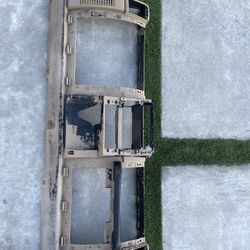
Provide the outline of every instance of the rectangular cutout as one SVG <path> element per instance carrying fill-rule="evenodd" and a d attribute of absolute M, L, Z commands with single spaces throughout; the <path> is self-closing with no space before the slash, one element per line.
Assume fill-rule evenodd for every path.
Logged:
<path fill-rule="evenodd" d="M 121 198 L 121 240 L 124 241 L 133 240 L 137 238 L 137 188 L 136 169 L 123 169 L 122 177 Z"/>
<path fill-rule="evenodd" d="M 80 169 L 74 169 L 73 173 L 72 186 L 72 211 L 71 220 L 72 218 L 71 227 L 71 244 L 104 244 L 104 230 L 105 222 L 109 221 L 110 203 L 110 189 L 105 188 L 106 180 L 106 168 L 82 168 Z"/>
<path fill-rule="evenodd" d="M 123 108 L 122 123 L 122 149 L 131 149 L 132 143 L 132 111 L 131 107 L 125 107 Z"/>
<path fill-rule="evenodd" d="M 105 105 L 105 144 L 105 148 L 110 149 L 114 149 L 117 147 L 116 142 L 116 114 L 117 106 L 115 105 Z"/>
<path fill-rule="evenodd" d="M 77 43 L 76 64 L 76 84 L 98 85 L 98 86 L 102 85 L 116 87 L 122 87 L 137 88 L 138 76 L 138 29 L 137 25 L 130 23 L 108 19 L 98 18 L 77 18 L 77 38 L 76 45 Z"/>

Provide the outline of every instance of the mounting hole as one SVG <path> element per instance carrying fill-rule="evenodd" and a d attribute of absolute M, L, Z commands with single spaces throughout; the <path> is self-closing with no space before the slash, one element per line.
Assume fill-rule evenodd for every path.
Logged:
<path fill-rule="evenodd" d="M 55 128 L 55 124 L 54 121 L 50 120 L 48 122 L 48 129 L 54 129 Z"/>

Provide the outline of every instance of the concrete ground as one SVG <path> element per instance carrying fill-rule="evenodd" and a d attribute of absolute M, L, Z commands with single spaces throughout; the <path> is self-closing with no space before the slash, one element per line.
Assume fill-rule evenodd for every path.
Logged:
<path fill-rule="evenodd" d="M 1 168 L 0 175 L 1 192 L 0 207 L 0 249 L 18 249 L 22 250 L 27 249 L 39 249 L 40 233 L 40 221 L 41 187 L 44 153 L 46 106 L 46 98 L 47 84 L 46 80 L 48 17 L 48 5 L 49 1 L 39 0 L 11 0 L 0 2 L 0 29 L 2 34 L 0 38 L 0 53 L 1 57 L 0 62 L 0 70 L 1 86 L 0 99 L 1 103 L 0 108 L 0 164 Z"/>
<path fill-rule="evenodd" d="M 83 168 L 81 169 L 75 169 L 73 176 L 73 188 L 72 192 L 73 196 L 72 201 L 72 215 L 71 238 L 71 242 L 74 244 L 104 244 L 104 228 L 105 222 L 109 221 L 110 215 L 110 189 L 105 188 L 106 180 L 106 169 L 102 168 Z M 137 220 L 137 211 L 136 206 L 137 198 L 136 173 L 135 169 L 123 169 L 122 174 L 121 199 L 121 240 L 124 241 L 132 240 L 137 238 L 137 230 L 136 226 Z"/>
<path fill-rule="evenodd" d="M 250 243 L 250 215 L 249 211 L 250 207 L 250 165 L 245 166 L 226 167 L 208 166 L 189 166 L 167 167 L 162 167 L 162 202 L 163 224 L 163 241 L 164 249 L 169 250 L 196 250 L 200 249 L 213 250 L 245 250 L 249 249 Z"/>
<path fill-rule="evenodd" d="M 72 211 L 71 234 L 71 242 L 74 244 L 104 244 L 104 225 L 109 219 L 110 195 L 109 189 L 105 189 L 106 179 L 106 168 L 97 168 L 93 169 L 89 168 L 83 168 L 81 169 L 75 169 L 73 174 L 72 203 Z"/>
<path fill-rule="evenodd" d="M 125 22 L 116 21 L 107 19 L 105 20 L 101 19 L 79 18 L 77 25 L 78 38 L 77 39 L 77 50 L 76 83 L 79 84 L 100 85 L 122 87 L 127 87 L 136 88 L 137 84 L 137 49 L 138 37 L 137 39 L 138 30 L 137 25 Z"/>
<path fill-rule="evenodd" d="M 163 137 L 178 138 L 226 138 L 249 139 L 250 135 L 250 32 L 250 0 L 199 0 L 181 1 L 169 0 L 162 2 L 162 89 L 162 130 Z"/>
<path fill-rule="evenodd" d="M 44 150 L 46 119 L 46 105 L 47 83 L 46 75 L 47 59 L 48 19 L 49 0 L 10 0 L 0 2 L 0 28 L 3 34 L 0 39 L 1 44 L 0 51 L 1 56 L 0 65 L 1 88 L 0 97 L 1 102 L 0 109 L 0 164 L 1 168 L 0 175 L 1 192 L 0 207 L 0 249 L 23 250 L 38 250 L 40 245 L 40 218 L 42 179 L 44 164 Z M 91 67 L 91 62 L 105 61 L 105 65 L 110 65 L 100 75 L 100 79 L 105 83 L 110 81 L 110 76 L 117 76 L 112 84 L 120 83 L 120 75 L 126 87 L 135 85 L 136 72 L 128 73 L 133 66 L 129 64 L 136 54 L 135 37 L 127 47 L 123 39 L 125 34 L 119 25 L 115 24 L 106 27 L 110 41 L 105 38 L 105 33 L 101 34 L 103 39 L 97 42 L 104 48 L 111 42 L 115 41 L 116 54 L 109 55 L 102 49 L 104 57 L 100 56 L 101 52 L 91 49 L 92 57 L 87 58 L 88 64 L 78 68 L 78 76 L 86 82 L 94 77 L 80 72 L 89 72 L 96 69 L 98 73 L 101 66 L 97 64 L 95 68 Z M 134 236 L 134 232 L 130 230 L 133 226 L 132 219 L 127 221 L 123 230 L 123 238 L 129 238 Z M 130 195 L 132 204 L 134 206 L 134 186 L 124 182 Z M 135 25 L 124 28 L 131 36 L 135 35 Z M 98 39 L 97 34 L 100 30 L 92 24 L 92 35 Z M 125 209 L 129 218 L 135 218 L 133 212 Z M 118 52 L 124 45 L 124 49 L 119 55 Z M 100 182 L 97 175 L 94 182 Z M 124 57 L 118 61 L 120 55 Z"/>

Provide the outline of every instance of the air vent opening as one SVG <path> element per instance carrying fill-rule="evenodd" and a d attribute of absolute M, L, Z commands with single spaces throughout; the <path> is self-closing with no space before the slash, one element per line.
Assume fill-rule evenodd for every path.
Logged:
<path fill-rule="evenodd" d="M 106 6 L 110 7 L 115 6 L 115 0 L 80 0 L 80 4 L 83 5 L 93 5 L 102 6 Z"/>

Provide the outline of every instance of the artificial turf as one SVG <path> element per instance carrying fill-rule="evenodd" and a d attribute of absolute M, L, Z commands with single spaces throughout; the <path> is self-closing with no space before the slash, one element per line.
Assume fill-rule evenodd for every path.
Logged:
<path fill-rule="evenodd" d="M 155 118 L 155 138 L 156 152 L 153 157 L 148 160 L 146 164 L 145 177 L 145 228 L 147 241 L 153 250 L 162 249 L 161 211 L 161 159 L 159 153 L 161 134 L 161 39 L 160 41 L 161 33 L 161 0 L 144 0 L 150 6 L 150 22 L 147 28 L 146 33 L 145 69 L 145 89 L 147 98 L 151 98 L 154 102 Z M 149 138 L 145 138 L 147 142 Z M 147 131 L 146 135 L 150 134 Z"/>
<path fill-rule="evenodd" d="M 150 6 L 150 22 L 147 27 L 146 34 L 145 69 L 145 89 L 147 98 L 152 99 L 154 103 L 155 117 L 155 154 L 146 162 L 145 191 L 145 222 L 146 238 L 151 250 L 162 250 L 161 197 L 161 166 L 191 165 L 237 165 L 250 163 L 250 141 L 226 140 L 213 139 L 208 140 L 186 139 L 166 139 L 161 137 L 161 15 L 166 13 L 161 13 L 161 0 L 143 0 Z M 150 118 L 146 117 L 146 120 Z"/>

